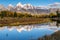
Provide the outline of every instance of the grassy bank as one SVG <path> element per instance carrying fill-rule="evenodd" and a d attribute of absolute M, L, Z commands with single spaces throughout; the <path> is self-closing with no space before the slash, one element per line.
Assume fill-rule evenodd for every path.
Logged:
<path fill-rule="evenodd" d="M 17 18 L 8 17 L 6 18 L 5 16 L 4 18 L 0 18 L 0 27 L 3 26 L 16 26 L 21 25 L 25 25 L 29 24 L 27 25 L 34 24 L 39 24 L 49 22 L 51 21 L 47 18 L 37 18 L 29 17 L 23 18 L 19 18 L 15 17 Z"/>

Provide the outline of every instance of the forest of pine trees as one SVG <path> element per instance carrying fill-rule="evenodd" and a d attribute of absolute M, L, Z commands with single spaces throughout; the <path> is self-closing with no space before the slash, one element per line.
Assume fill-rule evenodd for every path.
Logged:
<path fill-rule="evenodd" d="M 20 13 L 8 11 L 0 11 L 0 16 L 1 18 L 6 17 L 32 17 L 32 15 L 27 13 Z"/>
<path fill-rule="evenodd" d="M 60 13 L 58 9 L 55 13 L 43 14 L 35 14 L 31 15 L 33 14 L 27 12 L 26 13 L 22 12 L 18 13 L 19 12 L 7 11 L 0 11 L 0 18 L 7 17 L 13 17 L 11 18 L 16 17 L 22 18 L 25 17 L 33 17 L 37 18 L 35 17 L 42 18 L 53 18 L 60 17 Z"/>
<path fill-rule="evenodd" d="M 0 16 L 1 18 L 6 17 L 21 17 L 19 18 L 24 17 L 37 17 L 41 18 L 39 17 L 46 18 L 53 18 L 59 16 L 60 16 L 60 15 L 57 10 L 56 14 L 54 13 L 52 13 L 48 14 L 50 15 L 44 14 L 36 14 L 38 15 L 34 14 L 34 15 L 27 13 L 29 12 L 25 13 L 22 12 L 20 13 L 9 11 L 0 11 Z"/>

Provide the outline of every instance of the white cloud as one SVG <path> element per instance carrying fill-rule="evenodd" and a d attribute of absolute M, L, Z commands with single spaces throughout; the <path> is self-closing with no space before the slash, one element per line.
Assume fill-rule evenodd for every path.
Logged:
<path fill-rule="evenodd" d="M 56 2 L 57 3 L 49 4 L 49 6 L 55 6 L 60 5 L 60 3 Z"/>
<path fill-rule="evenodd" d="M 54 2 L 56 3 L 49 4 L 46 6 L 41 5 L 38 7 L 44 8 L 42 9 L 46 8 L 48 9 L 51 8 L 60 8 L 60 2 Z"/>
<path fill-rule="evenodd" d="M 60 4 L 59 2 L 55 2 L 54 4 L 58 4 L 56 5 Z"/>
<path fill-rule="evenodd" d="M 54 2 L 56 3 L 50 4 L 47 6 L 58 8 L 56 7 L 60 7 L 60 3 L 58 2 Z"/>

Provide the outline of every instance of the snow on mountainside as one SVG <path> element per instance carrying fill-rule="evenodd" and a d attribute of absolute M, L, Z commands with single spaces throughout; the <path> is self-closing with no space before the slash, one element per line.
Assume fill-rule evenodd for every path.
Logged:
<path fill-rule="evenodd" d="M 16 9 L 19 10 L 24 7 L 23 6 L 21 3 L 20 4 L 19 2 L 16 6 Z"/>
<path fill-rule="evenodd" d="M 33 6 L 30 4 L 25 4 L 23 5 L 24 7 L 22 8 L 27 9 L 33 9 Z"/>
<path fill-rule="evenodd" d="M 9 10 L 13 10 L 14 8 L 15 7 L 11 4 L 9 4 L 7 8 Z"/>
<path fill-rule="evenodd" d="M 11 4 L 7 5 L 10 7 L 13 7 L 13 5 Z"/>

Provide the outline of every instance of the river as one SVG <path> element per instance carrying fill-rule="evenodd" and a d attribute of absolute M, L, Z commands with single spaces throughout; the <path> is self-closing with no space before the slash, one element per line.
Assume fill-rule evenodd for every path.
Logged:
<path fill-rule="evenodd" d="M 0 27 L 0 40 L 37 40 L 37 39 L 46 35 L 50 35 L 59 30 L 60 30 L 60 28 L 56 26 L 56 23 L 58 22 L 51 22 L 53 23 L 49 23 L 39 24 L 30 25 L 26 25 L 14 26 L 11 27 L 9 26 Z"/>

